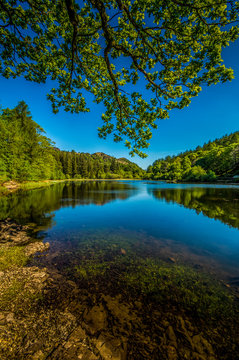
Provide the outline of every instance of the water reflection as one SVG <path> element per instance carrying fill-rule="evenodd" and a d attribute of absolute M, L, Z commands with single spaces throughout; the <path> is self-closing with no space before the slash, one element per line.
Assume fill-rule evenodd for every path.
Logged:
<path fill-rule="evenodd" d="M 61 206 L 71 206 L 73 207 L 77 205 L 88 205 L 92 204 L 101 206 L 118 199 L 125 200 L 136 193 L 137 188 L 127 183 L 120 182 L 102 181 L 89 181 L 87 182 L 78 182 L 66 183 L 63 188 L 61 197 L 62 201 Z"/>
<path fill-rule="evenodd" d="M 73 182 L 59 183 L 49 187 L 20 193 L 14 193 L 4 197 L 0 197 L 0 220 L 8 218 L 14 219 L 16 221 L 26 223 L 34 223 L 43 227 L 48 228 L 52 225 L 54 216 L 53 212 L 63 207 L 66 207 L 80 205 L 88 205 L 92 204 L 97 205 L 103 205 L 116 200 L 125 200 L 133 195 L 137 192 L 136 188 L 128 183 L 107 181 L 89 181 L 87 182 Z"/>
<path fill-rule="evenodd" d="M 99 349 L 104 349 L 102 343 L 109 344 L 107 349 L 115 349 L 116 342 L 123 353 L 121 359 L 135 360 L 152 359 L 214 359 L 237 360 L 239 351 L 238 333 L 239 321 L 238 299 L 239 295 L 238 281 L 239 277 L 238 256 L 239 256 L 238 231 L 206 217 L 217 219 L 238 229 L 238 202 L 239 188 L 223 188 L 197 187 L 189 185 L 175 185 L 137 181 L 88 181 L 60 183 L 48 188 L 16 194 L 0 199 L 0 215 L 1 219 L 9 217 L 22 222 L 34 222 L 49 230 L 44 235 L 45 241 L 51 242 L 48 253 L 35 256 L 29 264 L 47 268 L 52 277 L 53 281 L 44 297 L 43 306 L 50 304 L 54 310 L 65 309 L 74 315 L 77 323 L 85 329 L 88 335 L 87 340 L 99 345 Z M 57 353 L 48 359 L 66 359 L 73 358 Z M 76 358 L 82 358 L 81 345 L 76 335 L 78 350 Z M 193 209 L 207 216 L 198 216 L 185 208 Z"/>
<path fill-rule="evenodd" d="M 188 187 L 189 188 L 155 188 L 148 191 L 157 199 L 164 200 L 168 203 L 176 203 L 182 205 L 187 208 L 194 209 L 198 214 L 201 213 L 206 216 L 213 219 L 217 219 L 226 224 L 239 229 L 239 188 L 207 188 L 203 187 L 193 188 Z"/>

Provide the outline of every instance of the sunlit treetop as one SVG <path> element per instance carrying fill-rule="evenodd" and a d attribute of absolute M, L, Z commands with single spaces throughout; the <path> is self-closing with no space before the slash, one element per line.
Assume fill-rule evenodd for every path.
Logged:
<path fill-rule="evenodd" d="M 157 128 L 158 120 L 167 118 L 171 109 L 181 109 L 190 104 L 191 98 L 198 95 L 203 84 L 209 85 L 233 79 L 233 70 L 224 66 L 221 56 L 222 49 L 238 38 L 239 32 L 238 22 L 239 2 L 222 0 L 95 0 L 78 1 L 70 0 L 30 0 L 26 1 L 0 0 L 0 74 L 7 78 L 23 75 L 27 80 L 43 83 L 49 78 L 54 81 L 54 87 L 47 96 L 52 103 L 53 111 L 57 112 L 61 106 L 67 111 L 78 113 L 89 110 L 87 106 L 87 93 L 93 94 L 95 102 L 104 104 L 105 111 L 102 116 L 103 124 L 99 130 L 99 136 L 105 139 L 108 134 L 113 134 L 115 142 L 124 141 L 132 155 L 146 156 L 141 150 L 148 147 L 153 128 Z"/>

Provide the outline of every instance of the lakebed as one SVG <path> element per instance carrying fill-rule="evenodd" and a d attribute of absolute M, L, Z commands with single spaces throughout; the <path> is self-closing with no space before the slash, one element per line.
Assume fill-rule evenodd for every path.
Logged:
<path fill-rule="evenodd" d="M 0 347 L 1 359 L 120 359 L 238 359 L 239 347 L 239 268 L 238 264 L 239 254 L 239 186 L 171 184 L 147 181 L 78 181 L 55 184 L 41 189 L 28 191 L 20 194 L 14 193 L 0 199 L 1 207 L 1 241 L 0 254 L 2 266 L 1 272 Z"/>

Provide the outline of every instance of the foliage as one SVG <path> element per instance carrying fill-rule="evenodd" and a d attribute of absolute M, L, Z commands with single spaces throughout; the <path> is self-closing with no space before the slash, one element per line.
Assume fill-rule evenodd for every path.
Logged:
<path fill-rule="evenodd" d="M 43 83 L 49 78 L 54 81 L 54 86 L 47 98 L 52 102 L 54 113 L 62 106 L 67 111 L 73 112 L 88 111 L 85 96 L 87 92 L 92 94 L 96 103 L 103 103 L 106 112 L 101 116 L 104 123 L 99 130 L 99 135 L 104 138 L 109 134 L 113 134 L 115 142 L 124 141 L 126 146 L 131 150 L 131 155 L 137 154 L 145 156 L 140 150 L 148 147 L 153 129 L 157 127 L 156 120 L 167 118 L 171 109 L 181 109 L 190 104 L 191 98 L 198 95 L 202 84 L 210 85 L 233 79 L 233 70 L 224 66 L 220 55 L 222 49 L 238 38 L 239 30 L 237 24 L 239 3 L 233 0 L 212 1 L 208 0 L 152 0 L 148 1 L 142 0 L 89 0 L 82 2 L 75 0 L 39 0 L 35 2 L 31 0 L 2 0 L 0 4 L 0 74 L 7 78 L 23 75 L 27 80 Z M 135 92 L 133 86 L 138 86 Z M 145 87 L 144 91 L 138 90 Z"/>
<path fill-rule="evenodd" d="M 0 185 L 0 197 L 1 195 L 5 195 L 9 192 L 8 191 L 5 187 Z"/>
<path fill-rule="evenodd" d="M 61 151 L 55 150 L 55 156 L 59 161 L 62 165 L 63 172 L 66 178 L 91 179 L 116 179 L 120 178 L 139 179 L 144 177 L 145 171 L 140 168 L 137 164 L 133 163 L 126 159 L 117 159 L 108 155 L 100 153 L 96 153 L 92 155 L 85 153 L 77 153 L 74 151 Z"/>
<path fill-rule="evenodd" d="M 52 144 L 51 140 L 46 137 L 43 130 L 32 118 L 28 108 L 28 107 L 23 100 L 13 109 L 3 109 L 0 115 L 0 163 L 4 164 L 1 168 L 0 177 L 2 180 L 7 179 L 14 179 L 19 181 L 28 180 L 48 179 L 61 178 L 63 175 L 60 167 L 57 163 L 54 157 Z"/>
<path fill-rule="evenodd" d="M 110 179 L 117 178 L 142 178 L 145 172 L 137 165 L 125 159 L 119 159 L 100 153 L 93 154 L 93 155 L 81 153 L 62 151 L 53 147 L 53 142 L 44 135 L 44 131 L 32 118 L 27 105 L 22 101 L 13 109 L 3 109 L 0 115 L 0 181 L 3 182 L 8 179 L 12 179 L 20 181 L 29 180 L 59 179 L 80 178 L 106 178 Z"/>
<path fill-rule="evenodd" d="M 207 181 L 211 182 L 216 180 L 218 178 L 225 178 L 223 179 L 231 178 L 239 174 L 239 132 L 236 132 L 225 136 L 212 142 L 210 141 L 201 147 L 199 146 L 194 150 L 187 151 L 176 156 L 168 156 L 164 159 L 156 160 L 147 170 L 148 178 L 155 179 L 177 180 L 190 181 L 200 181 L 202 182 Z"/>

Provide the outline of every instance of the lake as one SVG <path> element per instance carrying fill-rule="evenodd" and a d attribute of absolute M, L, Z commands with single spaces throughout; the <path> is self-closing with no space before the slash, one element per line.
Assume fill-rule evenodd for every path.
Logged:
<path fill-rule="evenodd" d="M 171 184 L 163 182 L 145 181 L 80 181 L 59 183 L 46 188 L 19 193 L 0 199 L 0 219 L 10 218 L 24 224 L 33 223 L 37 225 L 36 237 L 50 243 L 49 252 L 35 256 L 28 266 L 46 267 L 50 271 L 57 272 L 66 279 L 73 282 L 82 292 L 84 300 L 90 303 L 91 308 L 81 319 L 91 339 L 103 333 L 114 341 L 120 339 L 120 358 L 135 359 L 238 359 L 238 332 L 234 329 L 238 321 L 239 276 L 239 186 L 196 184 Z M 220 339 L 222 328 L 224 333 L 224 341 Z"/>

